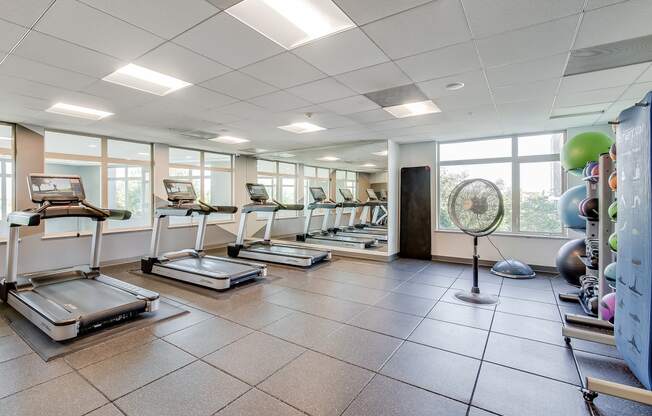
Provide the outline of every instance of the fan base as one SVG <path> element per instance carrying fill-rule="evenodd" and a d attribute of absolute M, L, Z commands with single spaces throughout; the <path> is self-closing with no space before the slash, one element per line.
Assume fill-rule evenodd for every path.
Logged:
<path fill-rule="evenodd" d="M 456 298 L 464 302 L 476 304 L 482 304 L 486 305 L 497 304 L 499 301 L 498 296 L 469 292 L 464 291 L 460 291 L 455 294 Z"/>

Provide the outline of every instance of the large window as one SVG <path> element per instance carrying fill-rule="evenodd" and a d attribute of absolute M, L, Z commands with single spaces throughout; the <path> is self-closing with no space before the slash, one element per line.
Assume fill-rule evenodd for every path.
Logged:
<path fill-rule="evenodd" d="M 107 221 L 104 226 L 110 229 L 124 229 L 143 228 L 151 226 L 151 145 L 112 139 L 51 131 L 45 131 L 45 173 L 77 175 L 81 177 L 84 186 L 86 201 L 96 205 L 119 209 L 126 209 L 132 211 L 132 218 L 124 221 Z M 47 221 L 45 227 L 45 234 L 52 235 L 88 232 L 92 231 L 93 223 L 89 218 L 60 218 Z"/>
<path fill-rule="evenodd" d="M 13 210 L 14 198 L 14 166 L 13 162 L 14 148 L 14 126 L 0 123 L 0 238 L 6 238 L 8 235 L 8 224 L 6 221 L 7 215 Z"/>
<path fill-rule="evenodd" d="M 175 148 L 170 147 L 169 152 L 169 176 L 192 181 L 196 192 L 202 200 L 213 205 L 232 205 L 232 155 Z M 232 214 L 211 214 L 210 221 L 228 221 L 233 219 Z M 189 224 L 194 220 L 190 218 L 170 217 L 171 224 Z"/>
<path fill-rule="evenodd" d="M 297 200 L 297 168 L 296 164 L 264 160 L 257 160 L 257 182 L 265 186 L 270 197 L 282 203 L 295 204 Z M 287 217 L 296 216 L 296 212 L 292 211 L 283 210 L 278 213 L 278 217 Z M 266 217 L 266 214 L 261 214 L 260 218 Z"/>
<path fill-rule="evenodd" d="M 494 182 L 503 194 L 505 206 L 505 217 L 498 231 L 531 234 L 562 234 L 562 229 L 558 214 L 558 201 L 564 187 L 564 177 L 559 160 L 559 154 L 564 138 L 563 132 L 543 134 L 515 136 L 501 138 L 444 143 L 439 143 L 439 196 L 438 223 L 439 229 L 455 229 L 448 215 L 448 198 L 453 188 L 464 179 L 481 178 Z"/>
<path fill-rule="evenodd" d="M 340 170 L 337 170 L 335 175 L 336 177 L 336 201 L 340 203 L 343 199 L 339 190 L 341 188 L 346 188 L 350 189 L 355 198 L 357 195 L 357 176 L 356 172 Z"/>
<path fill-rule="evenodd" d="M 329 195 L 330 189 L 330 172 L 328 168 L 322 168 L 310 166 L 303 166 L 304 180 L 304 193 L 303 202 L 305 206 L 305 210 L 307 213 L 309 203 L 314 202 L 309 187 L 322 187 L 327 196 Z M 323 209 L 319 209 L 314 212 L 315 215 L 323 215 Z"/>

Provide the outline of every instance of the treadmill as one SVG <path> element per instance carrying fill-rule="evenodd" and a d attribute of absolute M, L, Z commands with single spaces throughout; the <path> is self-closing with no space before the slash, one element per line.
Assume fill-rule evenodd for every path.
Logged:
<path fill-rule="evenodd" d="M 367 202 L 364 203 L 360 218 L 360 223 L 354 225 L 356 228 L 365 229 L 375 229 L 387 232 L 387 226 L 379 224 L 378 221 L 381 218 L 380 211 L 384 209 L 385 213 L 382 217 L 386 217 L 386 211 L 387 202 L 380 200 L 373 189 L 367 189 L 366 191 L 368 198 Z M 373 208 L 371 224 L 366 222 L 369 220 L 369 212 L 372 207 Z"/>
<path fill-rule="evenodd" d="M 102 225 L 105 220 L 128 220 L 131 216 L 131 211 L 99 208 L 87 202 L 80 176 L 62 175 L 30 174 L 28 180 L 30 198 L 39 207 L 10 213 L 7 218 L 10 227 L 5 270 L 5 278 L 0 284 L 0 298 L 12 307 L 55 341 L 68 340 L 91 331 L 128 320 L 142 313 L 157 311 L 159 303 L 159 294 L 102 274 L 99 267 L 102 239 Z M 21 226 L 39 226 L 42 221 L 53 218 L 89 218 L 95 222 L 91 238 L 90 264 L 69 268 L 17 275 L 19 232 Z"/>
<path fill-rule="evenodd" d="M 339 188 L 339 191 L 344 200 L 336 210 L 336 217 L 332 231 L 340 236 L 344 236 L 376 239 L 380 242 L 387 242 L 388 240 L 387 234 L 385 230 L 368 228 L 362 229 L 355 227 L 356 209 L 364 204 L 354 198 L 350 189 L 346 188 Z M 342 226 L 341 223 L 342 215 L 345 208 L 352 208 L 350 214 L 348 225 Z"/>
<path fill-rule="evenodd" d="M 222 257 L 206 255 L 204 251 L 204 243 L 208 218 L 211 213 L 235 213 L 238 208 L 231 206 L 212 206 L 198 199 L 191 181 L 172 179 L 163 179 L 169 203 L 166 207 L 156 208 L 156 216 L 153 229 L 149 256 L 141 259 L 141 270 L 145 273 L 158 275 L 217 290 L 225 290 L 236 284 L 266 276 L 267 272 L 266 265 Z M 187 217 L 196 214 L 199 218 L 195 246 L 194 248 L 171 252 L 159 256 L 159 247 L 161 230 L 164 218 L 176 216 Z"/>
<path fill-rule="evenodd" d="M 271 243 L 271 234 L 272 226 L 278 210 L 303 210 L 304 206 L 300 204 L 283 204 L 276 201 L 269 202 L 269 196 L 264 185 L 247 183 L 246 188 L 253 203 L 243 206 L 239 226 L 236 242 L 228 246 L 228 255 L 234 257 L 239 257 L 289 265 L 308 267 L 325 260 L 331 260 L 331 252 L 301 247 L 295 245 Z M 263 240 L 254 241 L 249 243 L 245 243 L 246 219 L 249 213 L 265 212 L 269 214 L 266 224 Z"/>
<path fill-rule="evenodd" d="M 342 205 L 328 199 L 322 187 L 310 187 L 310 191 L 314 200 L 315 201 L 308 205 L 309 213 L 306 217 L 303 233 L 295 237 L 300 241 L 313 244 L 330 245 L 341 247 L 363 249 L 377 246 L 377 238 L 366 238 L 343 236 L 339 236 L 331 230 L 328 229 L 328 221 L 330 210 L 338 208 Z M 321 228 L 319 231 L 311 232 L 310 227 L 313 214 L 315 209 L 321 208 L 325 209 L 325 213 L 323 217 Z"/>

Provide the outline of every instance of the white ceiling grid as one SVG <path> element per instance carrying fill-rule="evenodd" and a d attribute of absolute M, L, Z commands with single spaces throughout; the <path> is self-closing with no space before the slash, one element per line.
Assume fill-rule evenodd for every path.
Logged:
<path fill-rule="evenodd" d="M 333 0 L 358 26 L 288 51 L 223 11 L 236 0 L 0 0 L 0 79 L 0 119 L 57 128 L 171 143 L 184 143 L 207 149 L 261 148 L 279 150 L 361 141 L 395 139 L 400 141 L 445 140 L 554 129 L 609 121 L 652 87 L 652 70 L 648 63 L 562 78 L 570 50 L 651 34 L 652 4 L 649 0 L 494 0 L 489 7 L 485 0 Z M 441 113 L 396 120 L 361 94 L 415 82 L 441 109 Z M 193 86 L 159 97 L 104 82 L 101 78 L 130 62 L 191 82 Z M 93 123 L 43 112 L 58 100 L 114 112 L 113 116 Z M 184 136 L 182 129 L 249 138 L 251 143 L 228 146 Z M 329 130 L 299 135 L 280 130 L 275 127 L 306 119 L 305 113 L 312 113 L 312 121 Z M 551 119 L 550 114 L 581 113 L 588 108 L 605 114 Z M 445 85 L 464 81 L 464 89 L 450 92 Z"/>

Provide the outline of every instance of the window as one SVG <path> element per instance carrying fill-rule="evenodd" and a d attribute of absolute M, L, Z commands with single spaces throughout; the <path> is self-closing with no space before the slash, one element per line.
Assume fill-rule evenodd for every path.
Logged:
<path fill-rule="evenodd" d="M 265 186 L 270 198 L 274 199 L 282 203 L 293 204 L 297 202 L 297 168 L 296 164 L 263 160 L 257 160 L 257 182 Z M 297 216 L 294 211 L 283 210 L 278 212 L 278 217 L 288 217 Z M 267 218 L 267 214 L 259 214 L 258 218 Z"/>
<path fill-rule="evenodd" d="M 13 161 L 14 149 L 14 129 L 12 125 L 4 124 L 0 123 L 0 238 L 6 238 L 8 235 L 8 224 L 6 221 L 7 216 L 14 208 L 14 166 Z"/>
<path fill-rule="evenodd" d="M 330 173 L 329 169 L 309 166 L 304 166 L 303 170 L 304 174 L 304 197 L 303 202 L 305 206 L 304 211 L 308 212 L 308 204 L 314 201 L 310 192 L 309 188 L 318 186 L 323 188 L 326 194 L 329 195 L 330 189 Z M 315 215 L 323 215 L 323 209 L 319 209 L 314 212 Z"/>
<path fill-rule="evenodd" d="M 132 215 L 128 221 L 106 221 L 104 227 L 108 229 L 124 229 L 143 228 L 151 226 L 152 199 L 151 194 L 151 144 L 140 143 L 60 132 L 45 131 L 45 173 L 79 175 L 83 183 L 87 201 L 95 205 L 131 211 Z M 93 227 L 93 221 L 85 218 L 60 218 L 47 221 L 45 227 L 45 235 L 91 232 Z"/>
<path fill-rule="evenodd" d="M 176 148 L 170 147 L 169 152 L 169 177 L 193 181 L 195 191 L 200 199 L 212 205 L 232 205 L 232 155 Z M 209 221 L 228 221 L 233 219 L 232 214 L 210 214 Z M 170 217 L 170 223 L 174 225 L 193 223 L 193 218 Z"/>
<path fill-rule="evenodd" d="M 336 170 L 336 201 L 340 203 L 343 199 L 339 190 L 341 188 L 346 188 L 350 189 L 355 198 L 357 195 L 357 176 L 356 172 L 340 170 Z"/>
<path fill-rule="evenodd" d="M 564 177 L 559 160 L 559 154 L 564 138 L 563 133 L 549 133 L 534 135 L 525 135 L 502 138 L 445 143 L 439 143 L 439 194 L 438 225 L 439 229 L 455 229 L 448 215 L 448 197 L 455 186 L 464 179 L 481 178 L 494 182 L 502 192 L 505 206 L 505 217 L 498 231 L 505 232 L 535 234 L 562 234 L 562 228 L 558 215 L 557 206 L 564 187 Z"/>

